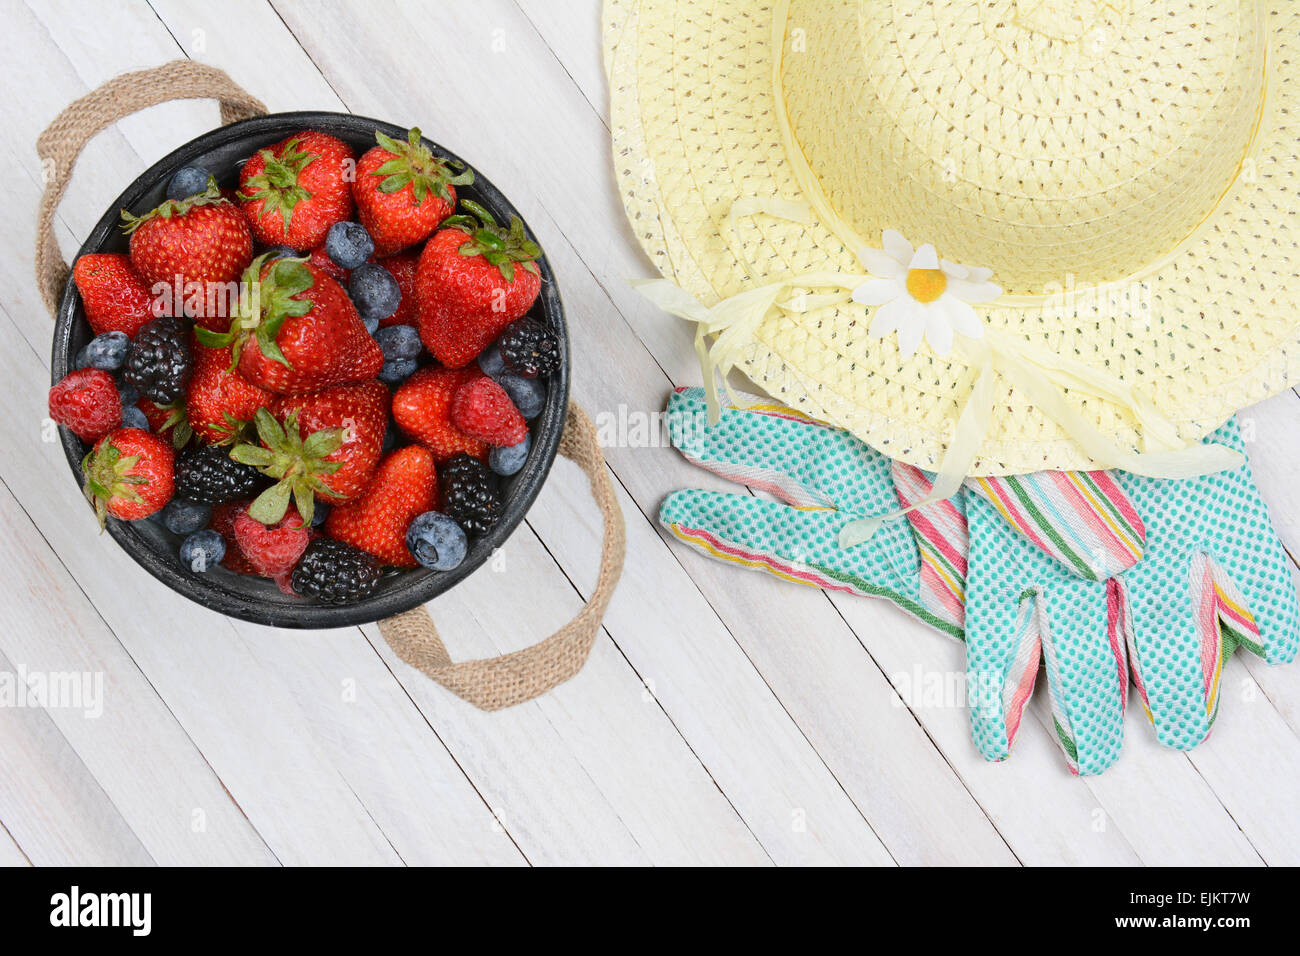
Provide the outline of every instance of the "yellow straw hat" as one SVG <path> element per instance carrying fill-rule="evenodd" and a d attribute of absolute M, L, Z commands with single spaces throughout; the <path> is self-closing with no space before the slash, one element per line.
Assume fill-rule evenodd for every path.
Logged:
<path fill-rule="evenodd" d="M 1236 460 L 1223 450 L 1193 444 L 1237 410 L 1300 381 L 1300 0 L 606 0 L 604 31 L 616 173 L 633 231 L 665 278 L 641 285 L 654 302 L 699 324 L 699 347 L 711 388 L 715 372 L 738 368 L 771 396 L 847 428 L 890 457 L 935 470 L 949 487 L 963 475 L 1106 466 L 1171 477 L 1216 470 Z"/>

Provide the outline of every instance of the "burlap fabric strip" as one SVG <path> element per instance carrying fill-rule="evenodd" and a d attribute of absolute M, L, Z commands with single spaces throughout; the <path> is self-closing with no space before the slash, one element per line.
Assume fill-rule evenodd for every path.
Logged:
<path fill-rule="evenodd" d="M 382 636 L 402 660 L 478 708 L 493 711 L 531 700 L 574 676 L 585 664 L 621 573 L 626 549 L 625 526 L 592 422 L 576 403 L 570 403 L 559 452 L 584 470 L 603 521 L 602 555 L 597 581 L 586 604 L 572 620 L 540 643 L 499 657 L 453 663 L 426 608 L 421 606 L 378 623 Z M 82 148 L 98 133 L 124 117 L 151 106 L 178 99 L 209 98 L 219 101 L 223 125 L 267 113 L 266 107 L 218 69 L 189 61 L 179 61 L 117 77 L 67 106 L 38 138 L 37 153 L 47 170 L 47 184 L 39 208 L 35 255 L 35 275 L 46 308 L 54 318 L 69 274 L 53 233 L 54 218 Z"/>

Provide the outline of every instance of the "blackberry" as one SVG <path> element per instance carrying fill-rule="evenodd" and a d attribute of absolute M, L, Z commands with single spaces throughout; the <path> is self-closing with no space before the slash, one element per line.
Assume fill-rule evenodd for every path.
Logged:
<path fill-rule="evenodd" d="M 142 327 L 132 342 L 126 358 L 124 377 L 128 383 L 159 405 L 168 405 L 184 395 L 193 370 L 193 361 L 187 324 L 180 319 L 168 317 L 153 320 Z"/>
<path fill-rule="evenodd" d="M 230 459 L 228 449 L 215 446 L 202 446 L 181 453 L 175 464 L 175 496 L 197 503 L 215 505 L 252 495 L 262 483 L 262 475 L 253 467 Z"/>
<path fill-rule="evenodd" d="M 506 369 L 525 378 L 547 377 L 560 367 L 561 359 L 558 340 L 544 325 L 533 319 L 525 317 L 510 324 L 500 337 L 498 345 Z"/>
<path fill-rule="evenodd" d="M 312 597 L 323 603 L 336 605 L 352 603 L 368 596 L 375 590 L 382 573 L 378 562 L 364 551 L 338 540 L 322 537 L 309 543 L 292 574 L 291 588 L 300 595 Z"/>
<path fill-rule="evenodd" d="M 443 511 L 457 522 L 469 535 L 483 535 L 491 529 L 501 517 L 502 505 L 497 479 L 482 462 L 462 452 L 452 458 L 438 470 L 441 483 Z"/>

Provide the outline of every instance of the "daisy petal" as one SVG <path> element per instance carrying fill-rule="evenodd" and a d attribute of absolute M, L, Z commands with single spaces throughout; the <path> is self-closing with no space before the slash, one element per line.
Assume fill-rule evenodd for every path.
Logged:
<path fill-rule="evenodd" d="M 908 297 L 901 297 L 888 302 L 877 309 L 868 331 L 869 337 L 879 339 L 887 336 L 898 329 L 900 322 L 906 319 Z"/>
<path fill-rule="evenodd" d="M 950 316 L 951 306 L 955 300 L 944 297 L 926 306 L 925 338 L 937 356 L 946 356 L 951 352 L 954 335 Z"/>
<path fill-rule="evenodd" d="M 898 343 L 901 355 L 904 360 L 910 359 L 916 352 L 925 334 L 926 318 L 924 307 L 909 296 L 895 301 L 902 303 L 905 311 L 898 328 Z"/>
<path fill-rule="evenodd" d="M 946 292 L 950 295 L 965 302 L 976 304 L 990 302 L 998 298 L 1002 293 L 1001 287 L 989 281 L 976 282 L 953 278 L 947 282 Z"/>
<path fill-rule="evenodd" d="M 926 244 L 918 249 L 910 261 L 909 268 L 916 269 L 937 270 L 939 266 L 939 261 L 935 247 L 931 244 Z"/>
<path fill-rule="evenodd" d="M 865 305 L 874 306 L 882 305 L 904 294 L 905 289 L 897 278 L 871 278 L 856 287 L 853 291 L 851 297 L 854 302 Z"/>
<path fill-rule="evenodd" d="M 975 283 L 988 281 L 993 275 L 993 269 L 984 267 L 967 267 L 969 275 L 966 278 Z"/>
<path fill-rule="evenodd" d="M 884 251 L 902 265 L 909 263 L 913 255 L 913 248 L 911 244 L 900 232 L 890 229 L 882 232 L 882 243 Z"/>
<path fill-rule="evenodd" d="M 867 272 L 874 276 L 893 279 L 902 277 L 906 271 L 906 263 L 899 261 L 885 251 L 864 246 L 858 252 L 858 257 Z"/>
<path fill-rule="evenodd" d="M 947 313 L 950 324 L 957 333 L 969 338 L 978 339 L 983 337 L 985 329 L 975 309 L 967 303 L 955 298 L 947 298 Z"/>
<path fill-rule="evenodd" d="M 971 271 L 965 266 L 942 259 L 940 262 L 940 268 L 947 277 L 962 280 L 968 279 Z"/>

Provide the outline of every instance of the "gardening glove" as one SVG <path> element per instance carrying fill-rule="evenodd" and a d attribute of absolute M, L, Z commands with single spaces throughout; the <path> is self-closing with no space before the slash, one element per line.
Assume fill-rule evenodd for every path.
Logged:
<path fill-rule="evenodd" d="M 890 461 L 847 432 L 781 406 L 748 397 L 743 404 L 724 404 L 720 421 L 711 427 L 703 388 L 678 389 L 668 400 L 667 419 L 671 441 L 693 464 L 778 498 L 779 502 L 744 494 L 683 490 L 668 495 L 658 518 L 680 540 L 712 557 L 816 587 L 887 599 L 923 622 L 952 637 L 961 638 L 965 575 L 966 527 L 960 497 L 928 504 L 908 513 L 909 522 L 888 522 L 869 543 L 848 550 L 839 546 L 839 532 L 848 522 L 889 512 L 923 499 L 930 491 L 930 480 L 918 469 Z"/>
<path fill-rule="evenodd" d="M 1300 618 L 1287 560 L 1246 464 L 1237 469 L 1190 479 L 1154 479 L 1121 472 L 1053 472 L 999 479 L 970 479 L 965 486 L 971 544 L 966 615 L 968 687 L 974 741 L 988 760 L 1008 757 L 1042 659 L 1056 735 L 1072 772 L 1098 774 L 1119 756 L 1130 673 L 1161 744 L 1181 749 L 1193 748 L 1207 736 L 1217 713 L 1221 667 L 1239 645 L 1275 664 L 1292 660 L 1300 643 Z M 1234 419 L 1205 440 L 1245 451 Z"/>

